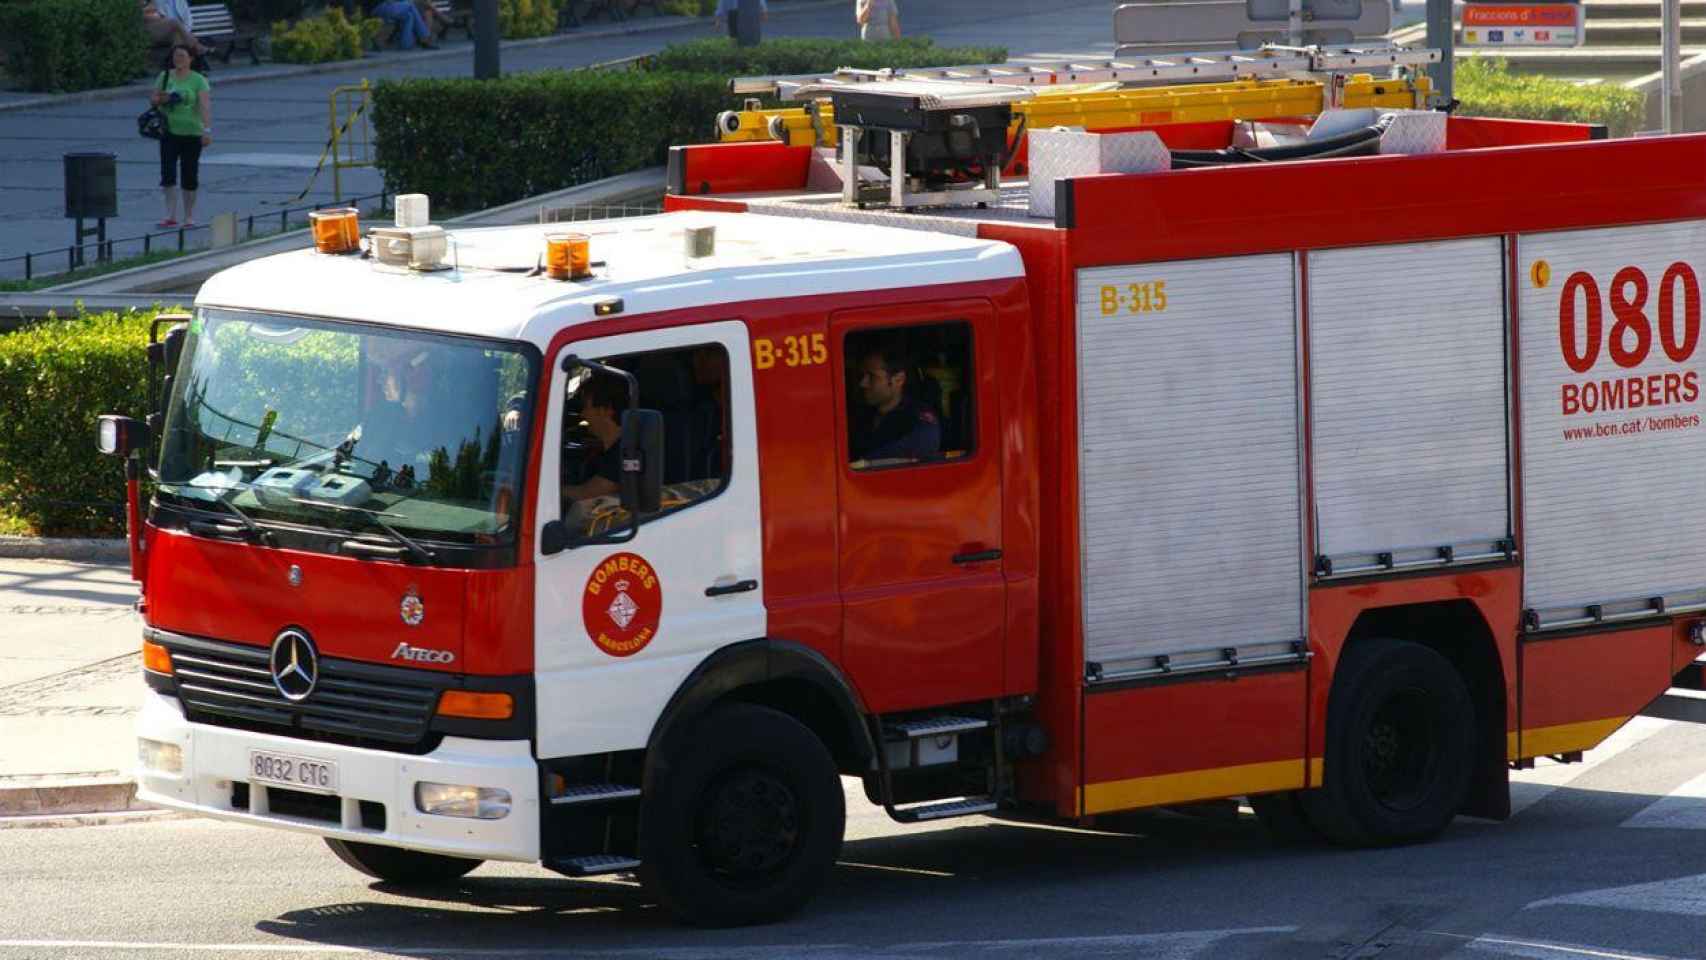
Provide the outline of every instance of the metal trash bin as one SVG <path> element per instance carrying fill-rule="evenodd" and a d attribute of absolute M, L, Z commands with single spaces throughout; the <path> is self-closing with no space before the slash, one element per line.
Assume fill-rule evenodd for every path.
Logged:
<path fill-rule="evenodd" d="M 63 156 L 65 181 L 65 217 L 92 219 L 117 217 L 116 169 L 116 155 L 109 153 L 70 153 Z"/>

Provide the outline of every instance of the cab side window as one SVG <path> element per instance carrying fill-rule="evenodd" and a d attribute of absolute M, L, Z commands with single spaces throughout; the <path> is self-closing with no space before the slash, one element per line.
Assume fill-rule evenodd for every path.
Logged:
<path fill-rule="evenodd" d="M 658 410 L 664 419 L 663 497 L 658 516 L 685 509 L 714 496 L 726 486 L 733 466 L 730 441 L 728 354 L 720 344 L 705 344 L 685 348 L 600 358 L 600 362 L 632 374 L 639 386 L 637 407 Z M 629 518 L 620 505 L 621 458 L 619 453 L 622 415 L 630 407 L 627 378 L 601 373 L 569 380 L 562 438 L 561 515 L 572 535 L 595 536 L 624 526 Z"/>
<path fill-rule="evenodd" d="M 970 456 L 975 450 L 975 406 L 973 401 L 972 334 L 968 322 L 869 329 L 847 334 L 844 345 L 849 466 L 858 471 L 952 460 Z"/>

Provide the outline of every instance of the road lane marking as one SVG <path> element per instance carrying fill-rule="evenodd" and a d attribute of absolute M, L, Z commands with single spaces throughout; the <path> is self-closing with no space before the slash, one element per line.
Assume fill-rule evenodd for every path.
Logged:
<path fill-rule="evenodd" d="M 577 957 L 650 958 L 657 960 L 752 960 L 757 957 L 784 960 L 808 955 L 819 960 L 871 960 L 920 953 L 976 950 L 1030 955 L 1049 948 L 1120 953 L 1132 949 L 1143 949 L 1145 960 L 1190 960 L 1218 941 L 1237 936 L 1271 936 L 1297 932 L 1297 926 L 1272 926 L 1141 934 L 998 940 L 933 941 L 873 946 L 846 944 L 795 944 L 713 947 L 654 947 L 576 950 Z M 562 946 L 510 948 L 476 948 L 382 944 L 365 946 L 296 944 L 159 942 L 82 940 L 0 940 L 0 949 L 193 952 L 221 954 L 242 953 L 274 953 L 298 955 L 398 955 L 416 957 L 453 956 L 508 958 L 562 957 Z"/>
<path fill-rule="evenodd" d="M 1706 773 L 1671 791 L 1619 825 L 1626 828 L 1706 830 Z"/>
<path fill-rule="evenodd" d="M 1695 917 L 1706 915 L 1706 873 L 1667 880 L 1587 891 L 1539 900 L 1529 904 L 1525 910 L 1551 906 L 1585 906 Z"/>

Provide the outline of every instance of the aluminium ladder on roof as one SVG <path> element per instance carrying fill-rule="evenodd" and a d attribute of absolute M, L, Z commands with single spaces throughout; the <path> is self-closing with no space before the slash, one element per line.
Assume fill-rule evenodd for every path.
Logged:
<path fill-rule="evenodd" d="M 1388 67 L 1415 67 L 1439 62 L 1439 50 L 1392 47 L 1290 47 L 1270 44 L 1255 50 L 1235 50 L 1032 64 L 997 64 L 873 70 L 842 68 L 829 73 L 733 78 L 728 85 L 732 94 L 767 95 L 789 100 L 822 95 L 824 87 L 847 86 L 898 79 L 931 80 L 1025 86 L 1116 82 L 1135 83 L 1277 77 L 1303 73 L 1317 74 Z"/>

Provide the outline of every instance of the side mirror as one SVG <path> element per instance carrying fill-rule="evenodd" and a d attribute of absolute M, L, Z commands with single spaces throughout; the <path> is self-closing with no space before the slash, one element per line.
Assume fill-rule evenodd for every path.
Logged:
<path fill-rule="evenodd" d="M 621 506 L 632 515 L 637 525 L 640 514 L 657 512 L 661 505 L 664 422 L 660 411 L 645 409 L 630 409 L 623 414 L 621 439 L 622 477 L 620 487 Z"/>
<path fill-rule="evenodd" d="M 541 531 L 540 544 L 540 550 L 543 555 L 554 555 L 561 552 L 567 548 L 569 540 L 567 528 L 562 520 L 553 520 L 546 523 Z"/>
<path fill-rule="evenodd" d="M 175 376 L 178 368 L 188 331 L 187 324 L 179 323 L 173 325 L 168 331 L 164 339 L 164 374 L 169 377 Z"/>
<path fill-rule="evenodd" d="M 103 415 L 98 418 L 97 449 L 103 454 L 127 459 L 134 452 L 145 449 L 149 441 L 150 432 L 146 425 L 132 418 L 118 415 Z"/>

